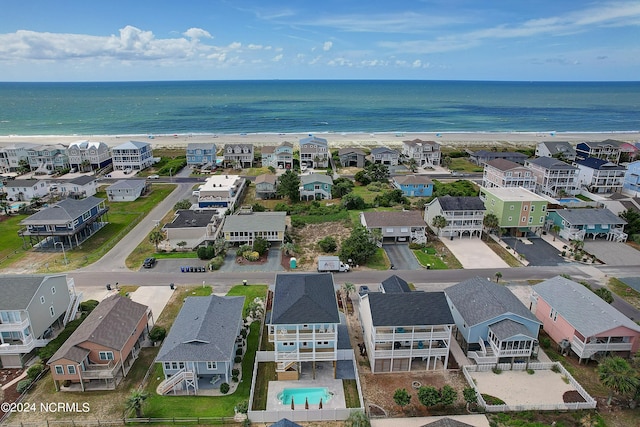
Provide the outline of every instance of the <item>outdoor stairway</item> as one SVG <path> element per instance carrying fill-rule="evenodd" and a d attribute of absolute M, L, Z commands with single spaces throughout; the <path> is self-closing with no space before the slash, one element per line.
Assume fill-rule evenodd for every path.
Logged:
<path fill-rule="evenodd" d="M 79 306 L 81 300 L 82 302 L 83 293 L 81 292 L 74 295 L 69 304 L 64 317 L 63 321 L 63 325 L 65 325 L 71 320 L 75 319 Z"/>
<path fill-rule="evenodd" d="M 481 351 L 468 351 L 468 358 L 475 361 L 477 365 L 486 364 L 494 364 L 498 362 L 498 357 L 493 351 L 492 347 L 487 347 L 481 338 L 478 342 L 481 348 Z"/>
<path fill-rule="evenodd" d="M 194 373 L 191 371 L 186 371 L 186 369 L 182 369 L 175 374 L 161 382 L 156 389 L 156 394 L 163 395 L 169 392 L 175 386 L 181 382 L 187 380 L 194 380 Z"/>
<path fill-rule="evenodd" d="M 290 369 L 290 368 L 294 368 L 294 370 L 298 370 L 296 366 L 297 362 L 295 361 L 280 361 L 282 362 L 278 362 L 276 369 L 277 372 L 284 372 Z"/>

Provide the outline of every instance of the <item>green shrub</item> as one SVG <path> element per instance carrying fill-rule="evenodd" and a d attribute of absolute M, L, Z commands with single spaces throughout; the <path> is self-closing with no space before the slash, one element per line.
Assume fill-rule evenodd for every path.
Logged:
<path fill-rule="evenodd" d="M 318 242 L 318 244 L 321 249 L 324 253 L 331 253 L 336 251 L 337 249 L 337 243 L 334 237 L 332 236 L 326 236 Z"/>
<path fill-rule="evenodd" d="M 232 376 L 232 381 L 237 383 L 238 381 L 239 383 L 239 377 L 237 376 Z"/>
<path fill-rule="evenodd" d="M 535 374 L 535 370 L 532 369 L 528 369 L 526 370 L 529 375 L 531 375 Z"/>
<path fill-rule="evenodd" d="M 236 351 L 236 355 L 241 356 L 243 352 L 243 349 L 242 348 L 238 348 Z"/>
<path fill-rule="evenodd" d="M 93 299 L 89 299 L 91 300 L 84 301 L 80 303 L 80 311 L 84 312 L 89 313 L 99 304 L 99 301 Z"/>
<path fill-rule="evenodd" d="M 43 362 L 46 362 L 60 347 L 78 327 L 84 320 L 86 318 L 87 314 L 83 312 L 80 318 L 74 320 L 67 323 L 66 327 L 59 333 L 57 337 L 50 341 L 46 346 L 39 349 L 38 351 L 38 355 Z"/>
<path fill-rule="evenodd" d="M 551 346 L 551 340 L 547 337 L 543 337 L 539 339 L 540 345 L 543 349 L 549 349 Z"/>
<path fill-rule="evenodd" d="M 232 371 L 232 375 L 235 376 L 239 376 L 240 370 L 236 368 L 233 368 Z"/>
<path fill-rule="evenodd" d="M 37 363 L 28 368 L 27 373 L 27 377 L 31 380 L 33 380 L 38 377 L 43 370 L 44 370 L 44 366 L 39 363 Z"/>
<path fill-rule="evenodd" d="M 212 259 L 215 255 L 215 248 L 212 246 L 200 246 L 197 251 L 197 255 L 199 259 L 203 260 L 207 260 Z"/>
<path fill-rule="evenodd" d="M 493 367 L 492 369 L 493 373 L 494 373 L 498 375 L 502 373 L 502 370 L 501 369 L 497 367 Z"/>
<path fill-rule="evenodd" d="M 25 379 L 18 382 L 17 387 L 16 389 L 18 393 L 22 393 L 27 390 L 27 388 L 31 385 L 32 381 L 31 379 Z"/>
<path fill-rule="evenodd" d="M 298 218 L 292 218 L 291 222 L 292 226 L 292 227 L 297 228 L 304 227 L 305 223 L 304 221 Z"/>
<path fill-rule="evenodd" d="M 250 251 L 246 251 L 241 255 L 247 260 L 253 262 L 258 261 L 260 257 L 260 255 L 259 253 L 255 251 L 249 250 Z"/>
<path fill-rule="evenodd" d="M 554 364 L 551 369 L 552 372 L 556 373 L 560 373 L 561 371 L 560 367 L 556 364 Z"/>
<path fill-rule="evenodd" d="M 269 250 L 270 246 L 271 245 L 269 241 L 263 238 L 259 237 L 254 240 L 253 246 L 253 250 L 259 254 L 259 255 L 263 255 Z"/>
<path fill-rule="evenodd" d="M 219 270 L 224 263 L 224 257 L 222 256 L 218 256 L 214 258 L 213 258 L 210 264 L 211 268 L 214 270 Z"/>
<path fill-rule="evenodd" d="M 242 359 L 242 357 L 240 356 L 236 356 L 234 359 L 234 363 L 241 363 Z"/>
<path fill-rule="evenodd" d="M 160 326 L 154 326 L 150 332 L 149 337 L 153 343 L 163 341 L 166 336 L 167 332 L 165 328 Z"/>
<path fill-rule="evenodd" d="M 224 394 L 226 394 L 228 393 L 230 389 L 230 385 L 227 383 L 222 383 L 220 386 L 220 392 Z"/>

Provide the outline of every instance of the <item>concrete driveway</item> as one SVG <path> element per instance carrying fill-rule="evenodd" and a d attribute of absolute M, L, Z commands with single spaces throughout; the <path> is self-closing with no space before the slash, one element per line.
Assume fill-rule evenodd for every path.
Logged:
<path fill-rule="evenodd" d="M 566 262 L 561 256 L 559 250 L 541 238 L 531 238 L 526 240 L 526 243 L 519 239 L 511 237 L 503 237 L 502 239 L 506 244 L 515 249 L 517 253 L 524 255 L 530 266 L 555 266 L 565 264 Z"/>
<path fill-rule="evenodd" d="M 413 253 L 406 244 L 391 244 L 387 245 L 382 245 L 392 265 L 398 270 L 418 270 L 423 269 Z"/>
<path fill-rule="evenodd" d="M 221 272 L 257 272 L 261 271 L 265 272 L 278 271 L 284 271 L 284 270 L 281 264 L 282 256 L 282 251 L 277 248 L 270 249 L 268 255 L 267 262 L 263 264 L 250 264 L 240 265 L 235 262 L 236 257 L 235 252 L 235 248 L 230 248 L 227 252 L 223 266 L 218 270 Z"/>
<path fill-rule="evenodd" d="M 485 242 L 478 238 L 455 238 L 451 240 L 447 238 L 440 239 L 444 244 L 460 262 L 465 269 L 480 268 L 509 268 L 509 265 L 492 250 Z"/>
<path fill-rule="evenodd" d="M 635 265 L 640 263 L 640 252 L 632 247 L 623 243 L 611 242 L 604 240 L 584 240 L 584 250 L 589 253 L 594 255 L 605 264 L 614 266 Z"/>

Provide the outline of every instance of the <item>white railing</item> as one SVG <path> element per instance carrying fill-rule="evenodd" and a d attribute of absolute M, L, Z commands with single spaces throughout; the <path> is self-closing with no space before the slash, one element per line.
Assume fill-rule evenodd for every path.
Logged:
<path fill-rule="evenodd" d="M 598 352 L 615 351 L 631 351 L 632 347 L 632 343 L 584 343 L 574 336 L 571 345 L 573 351 L 581 358 L 587 358 Z"/>
<path fill-rule="evenodd" d="M 30 323 L 28 318 L 25 318 L 25 319 L 19 322 L 13 323 L 0 323 L 0 332 L 23 331 L 28 327 Z"/>
<path fill-rule="evenodd" d="M 468 351 L 467 356 L 469 359 L 473 360 L 479 365 L 492 365 L 497 363 L 499 358 L 495 355 L 491 356 L 481 355 L 477 352 L 473 351 Z"/>
<path fill-rule="evenodd" d="M 110 361 L 108 364 L 90 364 L 86 366 L 84 371 L 81 372 L 81 376 L 85 379 L 107 379 L 114 378 L 116 370 L 120 368 L 121 363 L 119 362 Z"/>
<path fill-rule="evenodd" d="M 336 360 L 336 351 L 316 352 L 293 352 L 285 353 L 278 353 L 276 356 L 276 361 L 280 362 L 287 361 L 329 361 Z"/>
<path fill-rule="evenodd" d="M 435 347 L 430 349 L 429 348 L 419 349 L 405 349 L 383 350 L 375 350 L 375 359 L 381 358 L 394 357 L 398 358 L 401 357 L 416 357 L 439 356 L 446 356 L 450 350 L 447 348 L 439 348 Z"/>
<path fill-rule="evenodd" d="M 333 340 L 337 337 L 334 332 L 303 332 L 297 333 L 294 331 L 290 332 L 286 332 L 284 333 L 278 332 L 274 334 L 269 334 L 269 340 L 273 342 L 278 341 L 284 341 L 288 342 L 293 341 L 317 341 Z"/>
<path fill-rule="evenodd" d="M 187 371 L 185 367 L 170 377 L 164 380 L 158 385 L 156 389 L 156 393 L 160 395 L 164 395 L 175 387 L 176 385 L 185 380 L 192 380 L 196 377 L 192 371 Z"/>
<path fill-rule="evenodd" d="M 383 341 L 419 341 L 442 340 L 448 340 L 450 337 L 450 331 L 428 332 L 413 332 L 409 331 L 403 333 L 399 332 L 393 333 L 384 333 L 376 332 L 374 339 L 376 342 Z"/>
<path fill-rule="evenodd" d="M 492 341 L 490 341 L 491 348 L 494 354 L 498 355 L 500 357 L 507 357 L 530 356 L 531 352 L 531 348 L 521 349 L 502 349 L 498 348 L 496 344 Z"/>
<path fill-rule="evenodd" d="M 70 320 L 74 319 L 78 311 L 78 309 L 83 297 L 83 293 L 81 292 L 77 294 L 74 293 L 67 308 L 63 322 L 63 325 L 66 325 Z"/>
<path fill-rule="evenodd" d="M 38 347 L 42 347 L 46 346 L 49 340 L 41 339 L 34 339 L 31 335 L 24 340 L 22 344 L 18 344 L 0 345 L 0 354 L 16 354 L 27 353 L 31 352 L 34 348 Z"/>

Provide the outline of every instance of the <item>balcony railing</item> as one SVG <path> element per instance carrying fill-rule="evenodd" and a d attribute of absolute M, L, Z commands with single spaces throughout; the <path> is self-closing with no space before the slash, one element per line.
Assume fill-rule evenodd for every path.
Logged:
<path fill-rule="evenodd" d="M 329 351 L 318 351 L 316 348 L 316 352 L 308 351 L 310 352 L 294 352 L 282 353 L 280 352 L 276 354 L 276 361 L 280 362 L 281 361 L 329 361 L 336 360 L 336 352 L 332 349 L 326 349 Z"/>
<path fill-rule="evenodd" d="M 574 336 L 571 345 L 573 351 L 581 358 L 588 358 L 598 352 L 615 351 L 631 351 L 632 347 L 632 343 L 619 343 L 621 342 L 613 343 L 584 343 Z"/>
<path fill-rule="evenodd" d="M 25 319 L 20 322 L 12 323 L 0 323 L 0 332 L 20 331 L 20 332 L 25 330 L 29 325 L 30 324 L 29 319 Z"/>
<path fill-rule="evenodd" d="M 324 333 L 326 332 L 304 332 L 298 333 L 292 332 L 282 333 L 278 332 L 277 334 L 269 334 L 269 342 L 282 341 L 308 341 L 333 340 L 337 337 L 334 332 Z"/>
<path fill-rule="evenodd" d="M 46 346 L 49 340 L 39 339 L 35 339 L 29 336 L 20 344 L 7 343 L 0 345 L 0 354 L 22 354 L 31 352 L 34 348 Z"/>
<path fill-rule="evenodd" d="M 392 357 L 396 358 L 407 357 L 412 357 L 445 356 L 449 353 L 449 348 L 445 347 L 440 348 L 436 347 L 430 348 L 432 349 L 427 348 L 419 349 L 415 348 L 413 349 L 405 348 L 390 350 L 375 350 L 374 352 L 375 358 L 388 358 Z"/>
<path fill-rule="evenodd" d="M 383 341 L 426 341 L 438 339 L 441 340 L 445 340 L 450 338 L 450 331 L 435 331 L 433 332 L 418 332 L 410 333 L 412 332 L 398 333 L 400 332 L 392 333 L 384 333 L 376 332 L 374 339 L 376 342 Z"/>
<path fill-rule="evenodd" d="M 107 379 L 114 378 L 117 370 L 120 368 L 121 364 L 122 363 L 118 362 L 111 361 L 107 364 L 91 364 L 86 366 L 85 370 L 81 372 L 81 376 L 85 379 Z"/>

